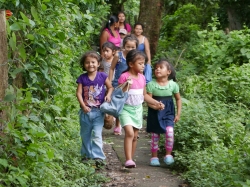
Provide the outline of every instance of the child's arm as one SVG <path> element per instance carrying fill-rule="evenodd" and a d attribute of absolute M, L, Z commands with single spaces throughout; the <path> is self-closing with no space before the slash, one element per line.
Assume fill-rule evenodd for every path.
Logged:
<path fill-rule="evenodd" d="M 175 123 L 179 121 L 181 113 L 182 102 L 181 101 L 180 93 L 178 93 L 174 94 L 174 96 L 176 101 L 177 109 L 177 115 L 175 117 L 174 121 Z"/>
<path fill-rule="evenodd" d="M 116 54 L 115 54 L 113 59 L 111 63 L 111 66 L 109 72 L 109 76 L 108 77 L 111 82 L 113 79 L 114 72 L 116 65 L 118 61 L 119 56 L 117 51 Z"/>
<path fill-rule="evenodd" d="M 111 95 L 114 89 L 113 88 L 110 80 L 109 79 L 108 77 L 105 82 L 105 83 L 107 90 L 107 95 L 105 97 L 105 101 L 106 101 L 110 102 L 111 100 Z"/>
<path fill-rule="evenodd" d="M 144 88 L 144 94 L 143 92 L 144 96 L 144 99 L 147 103 L 149 107 L 154 109 L 157 110 L 163 110 L 165 106 L 164 104 L 152 98 L 152 94 L 150 94 L 146 93 L 146 88 Z"/>
<path fill-rule="evenodd" d="M 79 102 L 81 107 L 84 112 L 85 113 L 90 112 L 91 109 L 85 105 L 82 97 L 82 84 L 78 83 L 77 91 L 76 92 L 76 96 Z"/>

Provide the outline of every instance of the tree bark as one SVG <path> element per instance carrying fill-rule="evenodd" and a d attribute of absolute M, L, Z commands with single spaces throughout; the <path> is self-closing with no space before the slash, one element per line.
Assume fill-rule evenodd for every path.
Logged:
<path fill-rule="evenodd" d="M 0 10 L 0 102 L 3 102 L 3 98 L 5 97 L 5 92 L 8 86 L 8 65 L 7 60 L 8 60 L 7 41 L 6 23 L 6 19 L 5 10 Z M 0 110 L 0 120 L 1 118 L 0 125 L 0 131 L 2 131 L 3 127 L 3 126 L 2 119 L 3 121 L 7 119 L 6 113 L 5 112 Z"/>
<path fill-rule="evenodd" d="M 160 33 L 161 23 L 161 18 L 163 10 L 163 0 L 141 0 L 140 3 L 140 12 L 139 16 L 138 21 L 144 25 L 144 30 L 143 35 L 144 35 L 148 38 L 150 45 L 150 49 L 152 59 L 156 53 L 157 49 L 158 41 Z"/>
<path fill-rule="evenodd" d="M 227 11 L 229 24 L 229 30 L 241 30 L 242 28 L 242 24 L 240 20 L 238 15 L 233 7 L 227 7 Z"/>

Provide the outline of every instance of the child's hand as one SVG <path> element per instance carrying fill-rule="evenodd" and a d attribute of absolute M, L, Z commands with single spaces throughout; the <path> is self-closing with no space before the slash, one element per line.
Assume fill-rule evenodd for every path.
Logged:
<path fill-rule="evenodd" d="M 133 81 L 130 76 L 127 78 L 128 83 L 131 85 L 133 84 Z"/>
<path fill-rule="evenodd" d="M 111 101 L 111 97 L 107 95 L 106 97 L 105 95 L 105 101 L 110 102 Z"/>
<path fill-rule="evenodd" d="M 163 110 L 165 107 L 165 106 L 160 100 L 159 105 L 159 110 Z"/>
<path fill-rule="evenodd" d="M 81 109 L 83 109 L 84 113 L 87 113 L 91 111 L 91 109 L 89 107 L 85 106 Z"/>
<path fill-rule="evenodd" d="M 176 115 L 174 121 L 174 123 L 176 123 L 180 120 L 180 116 Z"/>

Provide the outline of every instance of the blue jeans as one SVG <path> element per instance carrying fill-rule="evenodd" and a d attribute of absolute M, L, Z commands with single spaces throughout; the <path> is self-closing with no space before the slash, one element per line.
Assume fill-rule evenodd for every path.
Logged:
<path fill-rule="evenodd" d="M 80 135 L 82 140 L 81 155 L 87 157 L 85 158 L 96 159 L 94 158 L 104 159 L 106 158 L 102 149 L 103 147 L 102 136 L 102 132 L 104 121 L 104 113 L 101 112 L 99 108 L 91 108 L 91 111 L 85 114 L 81 108 L 79 112 L 80 122 Z"/>

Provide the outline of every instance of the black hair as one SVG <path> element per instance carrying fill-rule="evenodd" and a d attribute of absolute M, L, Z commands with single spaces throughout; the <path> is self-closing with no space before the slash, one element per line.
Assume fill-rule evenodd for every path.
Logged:
<path fill-rule="evenodd" d="M 174 67 L 167 59 L 163 58 L 159 60 L 154 64 L 154 69 L 155 69 L 157 65 L 162 64 L 164 64 L 167 68 L 167 69 L 171 71 L 170 75 L 169 75 L 168 79 L 171 80 L 171 79 L 176 82 L 177 78 L 176 80 L 176 73 Z"/>
<path fill-rule="evenodd" d="M 98 62 L 99 64 L 101 61 L 101 56 L 95 51 L 89 51 L 85 53 L 85 55 L 84 53 L 80 59 L 80 65 L 83 71 L 85 71 L 84 64 L 87 57 L 91 57 L 96 59 Z"/>
<path fill-rule="evenodd" d="M 121 14 L 124 14 L 125 18 L 126 16 L 126 15 L 124 11 L 119 11 L 117 15 L 118 17 L 120 13 Z M 127 28 L 126 23 L 127 25 L 126 18 L 124 21 L 124 27 L 127 31 Z M 119 18 L 118 19 L 119 21 Z"/>
<path fill-rule="evenodd" d="M 126 70 L 122 73 L 129 71 L 130 67 L 129 68 L 129 63 L 135 63 L 137 59 L 144 58 L 146 62 L 147 58 L 147 57 L 145 53 L 139 50 L 135 49 L 131 50 L 130 50 L 126 56 L 126 62 L 128 67 L 127 70 Z"/>
<path fill-rule="evenodd" d="M 139 40 L 137 38 L 134 34 L 128 34 L 130 35 L 126 35 L 123 40 L 123 47 L 125 47 L 125 44 L 129 41 L 135 41 L 136 43 L 136 48 L 137 48 L 139 44 Z"/>
<path fill-rule="evenodd" d="M 106 29 L 108 29 L 112 36 L 114 36 L 114 35 L 111 29 L 110 30 L 110 26 L 114 25 L 113 24 L 118 22 L 119 20 L 117 16 L 113 15 L 111 15 L 105 26 L 102 31 Z"/>
<path fill-rule="evenodd" d="M 134 28 L 138 25 L 140 25 L 144 31 L 144 25 L 142 23 L 138 22 L 134 24 Z"/>
<path fill-rule="evenodd" d="M 117 47 L 111 42 L 105 42 L 104 44 L 103 42 L 102 49 L 103 50 L 105 48 L 109 48 L 113 51 L 116 51 Z"/>

